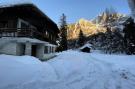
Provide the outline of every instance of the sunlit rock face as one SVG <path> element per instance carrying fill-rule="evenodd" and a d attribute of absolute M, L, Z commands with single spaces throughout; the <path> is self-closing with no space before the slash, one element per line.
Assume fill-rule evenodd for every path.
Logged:
<path fill-rule="evenodd" d="M 132 15 L 135 19 L 135 0 L 128 0 L 128 3 L 131 10 Z"/>
<path fill-rule="evenodd" d="M 98 24 L 96 24 L 91 21 L 85 19 L 81 19 L 79 20 L 75 23 L 71 24 L 68 25 L 68 40 L 70 40 L 77 39 L 79 35 L 80 30 L 82 30 L 84 35 L 87 37 L 91 36 L 92 35 L 96 34 L 100 32 L 104 32 L 102 33 L 106 32 L 106 28 L 105 28 Z"/>

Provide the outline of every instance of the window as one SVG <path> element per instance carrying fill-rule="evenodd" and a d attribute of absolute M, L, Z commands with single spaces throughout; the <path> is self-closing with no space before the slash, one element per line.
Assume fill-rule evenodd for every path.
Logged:
<path fill-rule="evenodd" d="M 45 53 L 47 54 L 48 52 L 48 47 L 46 46 L 45 45 L 44 52 Z"/>
<path fill-rule="evenodd" d="M 21 19 L 18 19 L 18 23 L 17 27 L 20 28 L 28 28 L 29 27 L 29 23 Z"/>
<path fill-rule="evenodd" d="M 7 28 L 8 26 L 8 21 L 1 21 L 0 24 L 0 28 Z"/>
<path fill-rule="evenodd" d="M 23 20 L 24 19 L 18 19 L 18 23 L 17 27 L 20 28 L 28 28 L 37 29 L 37 28 L 28 22 Z"/>
<path fill-rule="evenodd" d="M 47 30 L 45 34 L 46 34 L 47 37 L 48 33 Z"/>
<path fill-rule="evenodd" d="M 23 22 L 21 22 L 21 28 L 29 28 L 29 25 Z"/>

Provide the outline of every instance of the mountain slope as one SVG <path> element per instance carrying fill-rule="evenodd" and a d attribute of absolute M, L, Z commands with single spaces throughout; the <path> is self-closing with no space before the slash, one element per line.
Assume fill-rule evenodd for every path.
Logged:
<path fill-rule="evenodd" d="M 74 24 L 69 24 L 68 27 L 68 37 L 69 41 L 71 39 L 77 39 L 78 37 L 78 35 L 80 31 L 81 29 L 86 37 L 91 35 L 96 34 L 100 32 L 105 32 L 106 30 L 104 27 L 98 24 L 94 24 L 93 22 L 83 19 L 80 19 L 79 21 Z"/>
<path fill-rule="evenodd" d="M 128 16 L 114 12 L 108 11 L 106 9 L 106 11 L 102 13 L 102 14 L 98 16 L 94 19 L 90 21 L 85 19 L 81 19 L 75 23 L 73 24 L 69 24 L 68 27 L 68 40 L 77 39 L 78 37 L 78 35 L 81 29 L 86 37 L 90 36 L 94 34 L 97 34 L 101 32 L 105 33 L 106 31 L 106 26 L 109 26 L 113 32 L 113 30 L 118 30 L 118 28 L 121 32 L 123 29 L 123 23 L 127 20 Z"/>

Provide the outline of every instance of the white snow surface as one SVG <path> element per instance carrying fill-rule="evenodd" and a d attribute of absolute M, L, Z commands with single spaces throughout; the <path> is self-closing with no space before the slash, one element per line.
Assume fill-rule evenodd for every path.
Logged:
<path fill-rule="evenodd" d="M 60 53 L 58 53 L 56 57 L 46 62 L 41 62 L 36 58 L 29 56 L 18 56 L 0 55 L 0 89 L 135 89 L 135 56 L 119 55 L 111 55 L 103 54 L 95 52 L 91 53 L 86 53 L 75 51 L 70 50 Z"/>

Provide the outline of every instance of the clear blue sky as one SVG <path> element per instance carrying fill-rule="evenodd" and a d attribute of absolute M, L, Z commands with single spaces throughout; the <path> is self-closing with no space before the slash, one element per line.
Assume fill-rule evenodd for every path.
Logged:
<path fill-rule="evenodd" d="M 112 7 L 116 9 L 116 11 L 122 13 L 126 14 L 130 14 L 130 12 L 127 2 L 127 0 L 32 0 L 34 4 L 35 4 L 54 21 L 57 23 L 59 22 L 60 17 L 64 12 L 67 17 L 67 21 L 68 23 L 72 23 L 80 19 L 81 18 L 90 19 L 88 20 L 92 19 L 102 12 L 107 8 L 108 8 Z M 0 0 L 1 1 L 6 1 L 4 0 Z M 8 0 L 10 1 L 12 0 Z"/>
<path fill-rule="evenodd" d="M 33 0 L 33 2 L 53 20 L 57 23 L 59 22 L 59 19 L 62 13 L 66 13 L 65 14 L 67 17 L 67 21 L 70 23 L 74 22 L 81 18 L 91 19 L 95 17 L 99 14 L 105 10 L 105 8 L 109 8 L 111 7 L 115 8 L 117 12 L 118 12 L 126 14 L 130 14 L 130 12 L 127 2 L 127 0 Z"/>

